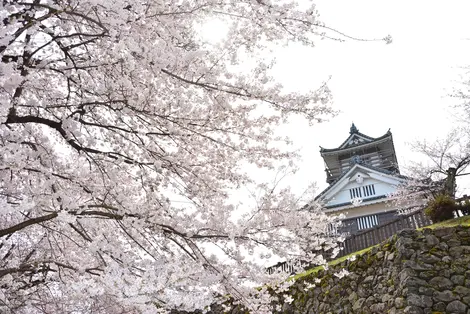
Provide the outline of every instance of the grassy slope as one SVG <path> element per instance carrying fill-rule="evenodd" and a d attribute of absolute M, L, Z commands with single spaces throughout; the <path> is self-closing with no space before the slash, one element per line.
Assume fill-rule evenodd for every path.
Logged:
<path fill-rule="evenodd" d="M 444 228 L 459 226 L 470 226 L 470 216 L 463 216 L 465 217 L 461 217 L 453 219 L 448 220 L 438 223 L 428 226 L 417 229 L 420 230 L 427 228 L 433 229 Z"/>
<path fill-rule="evenodd" d="M 459 226 L 470 226 L 470 216 L 463 217 L 452 219 L 421 228 L 417 230 L 421 230 L 425 228 L 436 229 L 441 228 L 445 228 Z M 356 252 L 355 252 L 334 260 L 329 262 L 328 265 L 332 266 L 340 263 L 353 256 L 358 255 L 362 255 L 370 250 L 375 246 L 372 246 Z M 301 273 L 295 275 L 290 278 L 296 280 L 305 276 L 318 272 L 318 270 L 323 269 L 323 266 L 318 266 Z"/>

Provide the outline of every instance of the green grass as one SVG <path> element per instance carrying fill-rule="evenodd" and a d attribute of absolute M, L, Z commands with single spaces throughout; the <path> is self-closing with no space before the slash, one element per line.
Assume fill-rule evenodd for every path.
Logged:
<path fill-rule="evenodd" d="M 378 245 L 379 244 L 372 246 L 356 252 L 354 252 L 329 262 L 328 263 L 329 266 L 333 266 L 338 264 L 356 255 L 362 255 L 370 250 L 374 247 Z M 289 280 L 296 280 L 303 277 L 316 273 L 320 270 L 325 268 L 322 266 L 317 266 L 306 271 L 295 275 L 289 278 Z"/>
<path fill-rule="evenodd" d="M 460 226 L 470 226 L 470 216 L 465 216 L 463 217 L 455 218 L 431 225 L 424 227 L 416 229 L 421 230 L 426 228 L 433 229 L 447 228 L 451 227 Z M 351 253 L 347 255 L 329 262 L 328 265 L 333 266 L 338 264 L 344 261 L 353 256 L 358 255 L 362 255 L 368 252 L 374 247 L 380 245 L 379 244 L 372 246 L 356 252 Z M 296 280 L 303 277 L 316 273 L 320 270 L 325 268 L 322 266 L 317 266 L 306 271 L 295 275 L 289 278 L 289 280 Z"/>
<path fill-rule="evenodd" d="M 465 217 L 461 217 L 448 220 L 438 223 L 428 226 L 417 229 L 420 230 L 427 228 L 432 229 L 448 228 L 450 227 L 461 226 L 470 226 L 470 216 L 463 216 Z"/>

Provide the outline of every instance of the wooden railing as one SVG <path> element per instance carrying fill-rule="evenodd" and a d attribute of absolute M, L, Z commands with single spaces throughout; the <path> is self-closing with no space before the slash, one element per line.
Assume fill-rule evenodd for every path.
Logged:
<path fill-rule="evenodd" d="M 346 240 L 338 244 L 342 249 L 338 255 L 334 258 L 338 258 L 364 249 L 382 242 L 386 240 L 390 237 L 399 232 L 406 229 L 415 229 L 424 227 L 432 224 L 432 221 L 424 214 L 423 209 L 408 214 L 400 215 L 395 219 L 366 230 L 353 234 L 347 237 Z M 281 262 L 268 268 L 268 273 L 280 270 L 291 272 L 293 271 L 293 267 L 285 262 Z M 460 204 L 466 200 L 470 200 L 470 196 L 464 195 L 463 197 L 455 199 L 456 203 Z M 466 214 L 456 210 L 455 215 L 458 217 Z M 327 251 L 325 255 L 329 255 Z"/>
<path fill-rule="evenodd" d="M 407 229 L 415 229 L 424 227 L 432 224 L 432 222 L 424 213 L 422 209 L 412 213 L 398 216 L 396 219 L 388 222 L 349 236 L 344 242 L 339 245 L 343 248 L 342 249 L 337 257 L 341 257 L 380 243 L 402 230 Z M 456 203 L 460 204 L 465 201 L 470 199 L 466 194 L 463 197 L 455 199 Z M 464 215 L 462 212 L 457 210 L 454 214 L 458 217 Z"/>
<path fill-rule="evenodd" d="M 399 216 L 395 219 L 384 224 L 376 226 L 358 233 L 351 235 L 343 242 L 339 245 L 343 248 L 337 258 L 366 248 L 377 244 L 387 239 L 402 230 L 407 229 L 415 229 L 427 226 L 433 223 L 421 210 L 408 214 Z"/>
<path fill-rule="evenodd" d="M 338 258 L 361 250 L 382 242 L 402 230 L 407 229 L 416 229 L 430 225 L 433 222 L 427 217 L 426 217 L 422 210 L 420 210 L 409 214 L 401 215 L 391 221 L 357 233 L 349 236 L 343 242 L 338 244 L 342 249 L 338 255 L 334 258 Z M 291 273 L 294 270 L 292 266 L 285 262 L 281 262 L 272 266 L 267 269 L 268 273 L 272 273 L 276 271 L 283 271 Z"/>
<path fill-rule="evenodd" d="M 271 274 L 275 272 L 284 272 L 292 274 L 294 274 L 294 267 L 288 263 L 286 262 L 280 262 L 275 265 L 268 267 L 266 270 L 268 274 Z"/>

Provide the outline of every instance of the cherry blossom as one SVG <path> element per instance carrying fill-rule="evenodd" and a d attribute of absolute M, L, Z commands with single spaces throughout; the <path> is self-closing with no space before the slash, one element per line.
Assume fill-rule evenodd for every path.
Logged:
<path fill-rule="evenodd" d="M 330 105 L 330 93 L 326 83 L 305 94 L 287 92 L 269 74 L 274 62 L 262 52 L 295 40 L 311 46 L 318 37 L 345 37 L 320 22 L 314 5 L 303 7 L 292 1 L 148 1 L 138 2 L 123 0 L 4 0 L 0 5 L 2 24 L 0 31 L 0 141 L 2 150 L 0 160 L 0 311 L 20 313 L 63 313 L 73 311 L 104 313 L 132 311 L 154 313 L 168 309 L 202 309 L 214 302 L 222 302 L 227 295 L 251 309 L 266 307 L 270 300 L 259 297 L 254 301 L 253 287 L 282 282 L 288 275 L 283 273 L 267 274 L 263 260 L 275 255 L 286 260 L 302 259 L 305 263 L 319 258 L 311 253 L 312 245 L 335 244 L 325 231 L 333 218 L 325 216 L 317 204 L 304 205 L 293 192 L 276 184 L 261 185 L 246 166 L 272 170 L 282 162 L 293 163 L 298 156 L 285 148 L 290 140 L 276 136 L 275 130 L 292 116 L 301 116 L 311 123 L 320 122 L 335 112 Z M 201 25 L 214 18 L 222 20 L 228 25 L 225 37 L 217 42 L 209 42 L 197 33 Z M 247 187 L 256 190 L 257 200 L 252 207 L 232 198 L 233 191 Z"/>

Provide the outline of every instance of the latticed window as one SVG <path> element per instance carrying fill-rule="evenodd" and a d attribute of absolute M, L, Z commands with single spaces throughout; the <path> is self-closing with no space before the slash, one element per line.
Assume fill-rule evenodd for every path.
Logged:
<path fill-rule="evenodd" d="M 366 197 L 370 196 L 375 195 L 375 188 L 373 184 L 369 185 L 367 185 L 362 187 L 363 192 L 364 196 L 365 197 Z"/>
<path fill-rule="evenodd" d="M 351 199 L 358 198 L 362 197 L 362 193 L 360 187 L 356 188 L 354 188 L 350 189 L 350 195 Z"/>
<path fill-rule="evenodd" d="M 378 225 L 378 219 L 377 215 L 368 215 L 370 216 L 365 216 L 357 218 L 356 220 L 358 228 L 358 230 L 361 230 L 371 228 L 377 225 Z"/>
<path fill-rule="evenodd" d="M 360 187 L 350 189 L 350 198 L 352 199 L 366 197 L 372 196 L 376 194 L 374 185 L 372 184 L 370 185 L 368 185 Z"/>

